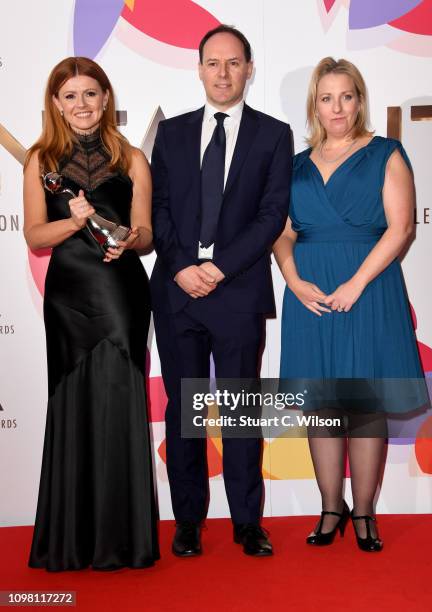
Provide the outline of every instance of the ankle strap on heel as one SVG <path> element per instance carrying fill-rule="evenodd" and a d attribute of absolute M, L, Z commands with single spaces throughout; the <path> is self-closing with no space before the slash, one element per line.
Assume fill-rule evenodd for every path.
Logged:
<path fill-rule="evenodd" d="M 368 515 L 360 515 L 356 516 L 352 514 L 351 513 L 351 517 L 353 521 L 358 520 L 365 520 L 366 530 L 367 534 L 367 538 L 372 538 L 370 527 L 370 521 L 377 522 L 375 517 Z"/>
<path fill-rule="evenodd" d="M 316 531 L 316 534 L 320 534 L 322 529 L 324 517 L 327 515 L 332 515 L 337 516 L 340 518 L 342 518 L 342 513 L 335 512 L 331 511 L 322 511 L 321 513 L 321 517 L 319 522 L 318 527 Z"/>

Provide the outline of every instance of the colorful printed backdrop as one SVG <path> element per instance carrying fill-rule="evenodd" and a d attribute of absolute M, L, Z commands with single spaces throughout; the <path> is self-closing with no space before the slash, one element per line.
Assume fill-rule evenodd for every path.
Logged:
<path fill-rule="evenodd" d="M 26 148 L 37 138 L 40 130 L 44 87 L 49 71 L 57 61 L 69 55 L 83 55 L 96 59 L 107 71 L 116 89 L 118 109 L 123 111 L 122 129 L 131 142 L 149 154 L 157 120 L 200 106 L 204 99 L 196 71 L 198 43 L 204 32 L 222 22 L 240 27 L 252 42 L 256 69 L 248 91 L 249 104 L 292 124 L 297 152 L 304 147 L 306 87 L 313 67 L 325 55 L 348 58 L 357 64 L 368 82 L 372 123 L 378 134 L 387 135 L 389 107 L 399 107 L 399 120 L 388 125 L 400 135 L 413 163 L 417 186 L 416 239 L 403 262 L 424 371 L 432 383 L 432 335 L 430 313 L 432 304 L 426 267 L 431 255 L 430 203 L 432 194 L 430 177 L 432 85 L 432 0 L 310 0 L 303 2 L 252 0 L 248 2 L 172 0 L 43 0 L 29 3 L 9 3 L 0 9 L 0 87 L 3 95 L 0 113 L 0 235 L 2 250 L 0 261 L 0 352 L 2 361 L 0 392 L 0 460 L 4 468 L 0 477 L 0 525 L 31 524 L 34 517 L 42 448 L 46 401 L 46 373 L 42 305 L 43 287 L 50 251 L 28 252 L 22 234 L 23 221 L 21 195 L 22 164 Z M 379 512 L 428 512 L 432 510 L 432 421 L 423 417 L 410 422 L 402 439 L 391 438 L 389 444 L 386 471 L 378 504 Z M 275 439 L 264 441 L 263 470 L 267 488 L 265 514 L 272 515 L 316 513 L 320 506 L 306 439 Z M 148 385 L 159 502 L 162 519 L 172 517 L 165 464 L 164 413 L 166 398 L 152 329 L 148 340 Z M 221 472 L 221 441 L 215 438 L 207 443 L 211 486 L 210 516 L 228 516 Z M 267 344 L 263 359 L 262 376 L 278 375 L 280 316 L 267 323 Z M 273 275 L 279 311 L 282 302 L 283 281 L 274 265 Z M 143 263 L 150 274 L 155 254 L 143 257 Z"/>

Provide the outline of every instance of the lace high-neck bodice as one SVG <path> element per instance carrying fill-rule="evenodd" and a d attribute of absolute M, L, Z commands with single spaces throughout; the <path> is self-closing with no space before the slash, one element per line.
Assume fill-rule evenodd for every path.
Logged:
<path fill-rule="evenodd" d="M 126 226 L 130 226 L 130 212 L 133 193 L 133 185 L 129 176 L 121 171 L 110 167 L 110 155 L 103 142 L 99 130 L 89 135 L 75 135 L 75 141 L 71 156 L 62 158 L 59 164 L 59 171 L 63 178 L 62 186 L 67 192 L 61 190 L 54 193 L 45 190 L 45 197 L 47 205 L 48 219 L 54 221 L 70 217 L 69 201 L 72 193 L 77 196 L 82 189 L 86 198 L 99 215 L 109 220 Z M 81 232 L 77 235 L 81 238 L 89 236 L 88 232 Z M 95 242 L 92 238 L 91 243 Z"/>
<path fill-rule="evenodd" d="M 60 165 L 60 171 L 62 175 L 72 180 L 89 194 L 105 181 L 117 175 L 118 172 L 110 168 L 110 156 L 103 142 L 100 134 L 100 130 L 96 130 L 94 133 L 87 135 L 75 134 L 76 140 L 71 156 L 63 160 Z"/>

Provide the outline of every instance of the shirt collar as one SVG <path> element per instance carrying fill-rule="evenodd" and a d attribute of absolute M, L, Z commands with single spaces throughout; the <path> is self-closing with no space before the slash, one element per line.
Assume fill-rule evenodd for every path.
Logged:
<path fill-rule="evenodd" d="M 242 100 L 235 105 L 224 111 L 229 117 L 236 121 L 240 121 L 242 114 L 244 106 L 244 100 Z M 221 111 L 214 107 L 207 100 L 204 110 L 203 123 L 211 121 L 216 113 Z"/>

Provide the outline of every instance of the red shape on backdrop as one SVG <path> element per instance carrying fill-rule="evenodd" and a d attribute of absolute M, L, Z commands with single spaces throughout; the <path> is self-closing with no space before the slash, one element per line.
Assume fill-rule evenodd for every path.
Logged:
<path fill-rule="evenodd" d="M 166 464 L 166 439 L 163 439 L 163 440 L 159 446 L 157 451 L 160 457 L 165 464 Z"/>
<path fill-rule="evenodd" d="M 160 41 L 174 46 L 191 49 L 197 49 L 202 36 L 208 31 L 220 25 L 219 21 L 207 11 L 190 0 L 135 0 L 133 11 L 126 4 L 121 14 L 123 18 L 136 28 L 151 37 Z"/>
<path fill-rule="evenodd" d="M 417 345 L 419 353 L 421 364 L 424 372 L 432 372 L 432 348 L 417 340 Z M 415 311 L 411 303 L 410 305 L 410 311 L 413 324 L 414 330 L 417 330 L 417 319 Z"/>
<path fill-rule="evenodd" d="M 163 382 L 162 377 L 147 377 L 147 390 L 148 404 L 149 422 L 162 422 L 164 421 L 166 405 L 168 401 Z"/>
<path fill-rule="evenodd" d="M 421 364 L 424 372 L 432 372 L 432 349 L 428 346 L 421 342 L 417 341 L 417 345 L 418 347 Z"/>
<path fill-rule="evenodd" d="M 418 329 L 417 328 L 417 319 L 415 311 L 411 303 L 409 304 L 410 308 L 410 311 L 413 324 L 414 330 Z"/>
<path fill-rule="evenodd" d="M 418 464 L 421 470 L 427 474 L 432 474 L 432 417 L 429 417 L 421 426 L 418 431 L 415 446 L 415 453 Z"/>
<path fill-rule="evenodd" d="M 30 269 L 37 288 L 42 297 L 44 296 L 45 280 L 47 271 L 51 255 L 51 249 L 47 248 L 48 249 L 39 249 L 35 252 L 28 248 L 28 256 Z"/>
<path fill-rule="evenodd" d="M 351 476 L 350 471 L 350 467 L 348 454 L 347 452 L 345 459 L 345 478 L 350 478 Z"/>
<path fill-rule="evenodd" d="M 207 441 L 207 453 L 208 473 L 210 478 L 218 475 L 222 473 L 222 458 L 219 452 L 213 443 L 212 439 L 210 437 Z M 164 439 L 159 446 L 158 453 L 163 462 L 166 464 L 166 440 Z"/>
<path fill-rule="evenodd" d="M 427 35 L 432 35 L 432 0 L 424 0 L 419 5 L 398 19 L 389 22 L 389 25 L 397 29 L 414 34 Z"/>
<path fill-rule="evenodd" d="M 325 8 L 327 12 L 328 14 L 337 0 L 323 0 L 324 2 Z"/>

